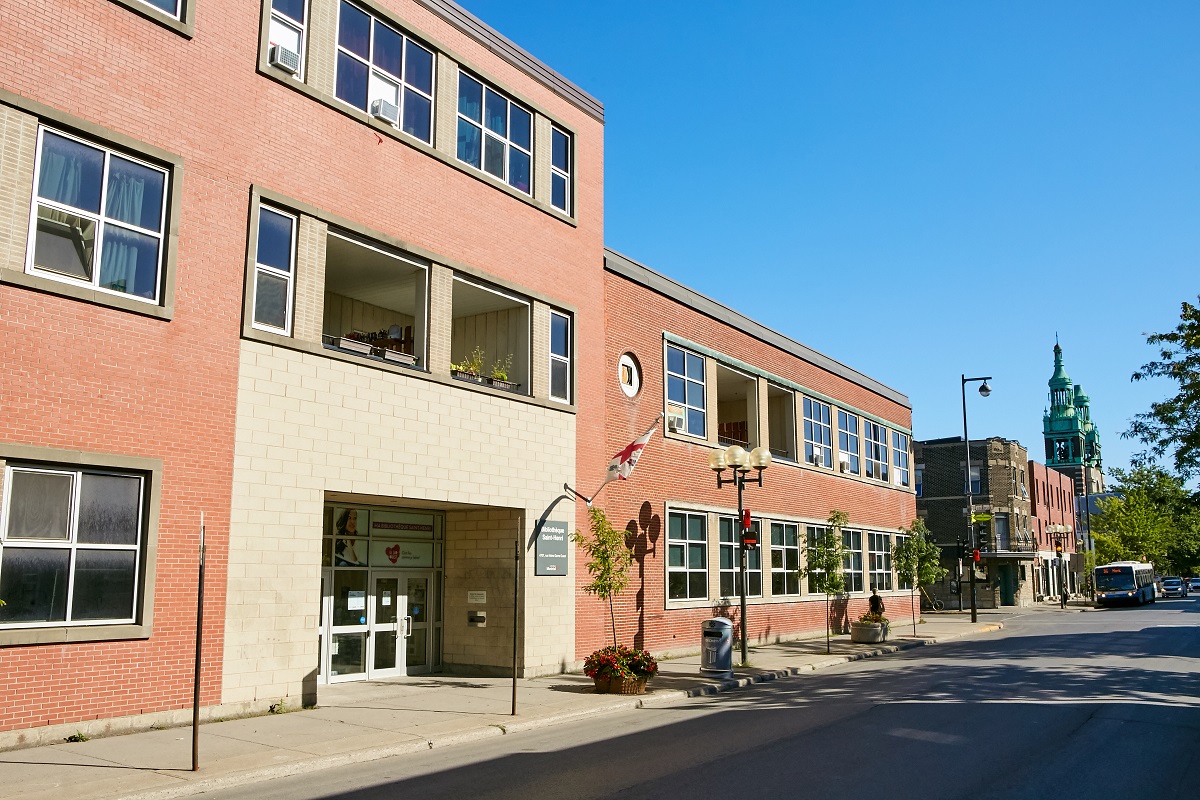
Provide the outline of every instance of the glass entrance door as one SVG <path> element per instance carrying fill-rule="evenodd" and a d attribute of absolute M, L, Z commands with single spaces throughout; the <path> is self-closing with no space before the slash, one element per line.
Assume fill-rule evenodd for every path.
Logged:
<path fill-rule="evenodd" d="M 407 605 L 409 617 L 409 634 L 406 645 L 406 658 L 407 674 L 425 673 L 430 671 L 430 652 L 431 619 L 429 603 L 432 574 L 427 573 L 417 574 L 407 573 L 404 578 L 407 596 Z"/>
<path fill-rule="evenodd" d="M 329 634 L 329 681 L 334 682 L 363 679 L 367 677 L 369 633 L 368 621 L 367 594 L 368 575 L 365 569 L 341 569 L 332 571 L 332 597 Z"/>
<path fill-rule="evenodd" d="M 407 646 L 405 642 L 412 630 L 412 621 L 408 613 L 408 596 L 401 593 L 404 579 L 399 573 L 372 571 L 372 609 L 370 630 L 371 646 L 369 677 L 405 676 Z"/>

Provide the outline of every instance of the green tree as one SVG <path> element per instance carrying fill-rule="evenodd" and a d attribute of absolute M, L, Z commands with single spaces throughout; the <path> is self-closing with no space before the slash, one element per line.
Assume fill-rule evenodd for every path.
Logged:
<path fill-rule="evenodd" d="M 921 587 L 940 581 L 949 570 L 941 566 L 941 548 L 929 539 L 930 532 L 922 518 L 917 517 L 907 529 L 901 528 L 904 533 L 903 541 L 898 540 L 893 547 L 893 561 L 899 579 L 912 587 L 912 608 L 914 635 L 916 635 L 916 593 Z"/>
<path fill-rule="evenodd" d="M 630 583 L 629 570 L 633 561 L 633 553 L 626 543 L 625 532 L 616 530 L 601 509 L 593 506 L 588 509 L 590 524 L 590 535 L 573 534 L 573 539 L 583 550 L 588 559 L 585 566 L 592 578 L 591 582 L 583 587 L 584 591 L 608 602 L 614 648 L 617 644 L 613 598 L 620 595 Z"/>
<path fill-rule="evenodd" d="M 1100 513 L 1092 515 L 1091 522 L 1098 558 L 1101 563 L 1122 560 L 1149 560 L 1162 572 L 1176 574 L 1194 573 L 1200 562 L 1200 512 L 1196 497 L 1186 489 L 1183 478 L 1154 465 L 1142 465 L 1129 470 L 1114 469 L 1112 473 L 1114 497 L 1099 501 Z"/>
<path fill-rule="evenodd" d="M 1147 334 L 1146 344 L 1159 347 L 1158 359 L 1144 365 L 1132 375 L 1133 382 L 1163 377 L 1177 384 L 1178 390 L 1174 396 L 1160 402 L 1152 403 L 1149 411 L 1135 416 L 1128 430 L 1121 436 L 1141 440 L 1150 450 L 1142 456 L 1143 460 L 1156 459 L 1170 455 L 1175 469 L 1185 480 L 1200 474 L 1200 308 L 1183 301 L 1180 322 L 1176 329 L 1167 333 Z"/>
<path fill-rule="evenodd" d="M 811 540 L 806 542 L 805 551 L 805 565 L 798 570 L 801 578 L 808 577 L 814 591 L 824 593 L 826 598 L 826 627 L 827 653 L 830 652 L 830 596 L 843 593 L 845 586 L 843 556 L 842 529 L 849 521 L 849 517 L 844 511 L 832 510 L 828 519 L 826 527 L 818 530 Z"/>

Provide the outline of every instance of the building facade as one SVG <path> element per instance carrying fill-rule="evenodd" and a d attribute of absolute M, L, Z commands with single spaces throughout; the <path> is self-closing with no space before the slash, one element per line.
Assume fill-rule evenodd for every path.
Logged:
<path fill-rule="evenodd" d="M 774 460 L 762 474 L 762 486 L 746 486 L 745 501 L 759 534 L 760 547 L 749 552 L 746 584 L 748 641 L 763 643 L 824 631 L 828 599 L 835 629 L 865 612 L 871 588 L 877 588 L 894 620 L 907 619 L 912 602 L 909 587 L 901 586 L 891 564 L 891 548 L 916 517 L 910 447 L 911 410 L 905 395 L 771 330 L 612 250 L 606 254 L 606 347 L 604 377 L 607 448 L 616 453 L 663 418 L 629 481 L 610 483 L 596 501 L 636 547 L 632 589 L 616 601 L 617 638 L 662 653 L 697 651 L 702 621 L 716 615 L 732 619 L 736 636 L 741 636 L 737 496 L 733 486 L 718 487 L 708 459 L 713 452 L 731 445 L 769 448 Z M 842 530 L 847 595 L 825 598 L 801 574 L 809 541 L 824 529 L 833 510 L 846 511 L 851 522 Z M 607 641 L 607 608 L 582 592 L 577 595 L 577 655 L 581 657 Z M 587 582 L 582 559 L 576 559 L 577 584 Z M 585 482 L 601 477 L 580 474 Z"/>
<path fill-rule="evenodd" d="M 1058 597 L 1065 582 L 1068 592 L 1079 592 L 1082 567 L 1075 558 L 1082 544 L 1079 532 L 1083 530 L 1082 520 L 1077 515 L 1074 494 L 1075 482 L 1069 474 L 1031 460 L 1029 464 L 1031 519 L 1032 531 L 1038 554 L 1035 564 L 1035 580 L 1034 591 L 1036 599 Z M 1065 563 L 1058 559 L 1057 547 L 1063 547 Z"/>
<path fill-rule="evenodd" d="M 0 522 L 1 745 L 54 740 L 91 724 L 96 732 L 177 721 L 190 709 L 201 519 L 207 548 L 201 701 L 208 716 L 311 703 L 320 684 L 441 670 L 536 675 L 575 664 L 575 585 L 567 574 L 539 574 L 534 556 L 541 519 L 568 533 L 587 517 L 562 499 L 562 484 L 603 468 L 603 106 L 457 5 L 439 0 L 266 0 L 260 3 L 117 0 L 96 3 L 65 51 L 58 22 L 75 10 L 53 0 L 0 16 L 0 317 L 4 324 L 6 424 L 0 438 L 4 485 Z"/>

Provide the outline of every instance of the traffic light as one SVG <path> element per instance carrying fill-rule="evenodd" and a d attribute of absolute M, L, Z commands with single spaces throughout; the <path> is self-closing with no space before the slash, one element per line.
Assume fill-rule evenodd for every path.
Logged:
<path fill-rule="evenodd" d="M 1060 543 L 1055 543 L 1055 549 L 1056 557 L 1060 559 L 1063 557 L 1063 545 Z"/>
<path fill-rule="evenodd" d="M 988 551 L 992 550 L 991 541 L 991 532 L 987 523 L 978 523 L 976 528 L 977 534 L 976 540 L 978 549 Z"/>
<path fill-rule="evenodd" d="M 741 525 L 742 529 L 741 536 L 741 540 L 743 548 L 754 548 L 759 546 L 757 529 L 753 526 L 751 518 L 751 513 L 749 509 L 744 509 L 742 514 Z"/>

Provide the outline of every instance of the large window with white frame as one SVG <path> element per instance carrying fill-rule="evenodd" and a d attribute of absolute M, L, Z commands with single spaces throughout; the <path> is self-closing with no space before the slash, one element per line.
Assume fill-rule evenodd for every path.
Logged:
<path fill-rule="evenodd" d="M 883 426 L 865 419 L 864 423 L 865 449 L 865 473 L 866 477 L 884 481 L 888 481 L 888 429 Z"/>
<path fill-rule="evenodd" d="M 554 311 L 550 311 L 550 342 L 549 351 L 550 383 L 549 394 L 552 399 L 570 402 L 571 394 L 570 388 L 571 364 L 571 320 L 567 315 Z"/>
<path fill-rule="evenodd" d="M 164 169 L 83 140 L 44 127 L 39 129 L 30 231 L 26 268 L 30 273 L 152 303 L 160 302 L 165 246 L 168 172 Z"/>
<path fill-rule="evenodd" d="M 804 456 L 807 463 L 817 464 L 828 468 L 832 468 L 832 442 L 830 405 L 805 397 L 803 401 L 804 431 Z"/>
<path fill-rule="evenodd" d="M 882 591 L 888 591 L 892 589 L 892 572 L 891 535 L 884 533 L 868 532 L 868 548 L 870 588 Z"/>
<path fill-rule="evenodd" d="M 912 590 L 913 588 L 912 582 L 907 580 L 903 577 L 897 574 L 897 588 L 904 590 Z M 909 537 L 902 534 L 895 534 L 895 545 L 898 549 L 903 546 Z"/>
<path fill-rule="evenodd" d="M 259 208 L 255 255 L 255 277 L 252 327 L 290 335 L 293 304 L 297 222 L 295 217 L 262 204 Z"/>
<path fill-rule="evenodd" d="M 862 532 L 855 530 L 842 530 L 843 546 L 843 570 L 845 581 L 845 592 L 863 592 L 863 563 Z"/>
<path fill-rule="evenodd" d="M 434 72 L 434 53 L 394 27 L 345 0 L 340 0 L 335 93 L 340 100 L 386 121 L 423 142 L 431 143 Z"/>
<path fill-rule="evenodd" d="M 806 542 L 807 552 L 812 553 L 818 546 L 818 539 L 827 535 L 828 529 L 823 526 L 815 526 L 809 525 L 806 531 Z M 808 579 L 808 592 L 814 594 L 820 593 L 818 588 L 819 572 L 809 572 L 807 577 Z"/>
<path fill-rule="evenodd" d="M 667 404 L 668 422 L 670 429 L 701 438 L 706 436 L 705 363 L 704 357 L 667 344 L 666 351 L 667 371 Z M 678 417 L 677 423 L 672 421 L 674 416 Z"/>
<path fill-rule="evenodd" d="M 895 472 L 895 477 L 899 484 L 906 487 L 910 485 L 910 468 L 909 437 L 905 434 L 893 431 L 892 436 L 893 455 Z"/>
<path fill-rule="evenodd" d="M 772 522 L 771 527 L 771 579 L 773 596 L 796 595 L 800 594 L 800 544 L 798 540 L 798 526 L 792 523 Z"/>
<path fill-rule="evenodd" d="M 464 72 L 459 72 L 457 151 L 459 160 L 490 174 L 526 195 L 532 193 L 532 176 L 533 120 L 531 112 L 481 81 Z"/>
<path fill-rule="evenodd" d="M 555 125 L 551 130 L 551 205 L 568 214 L 572 213 L 571 205 L 572 171 L 572 138 L 570 134 Z"/>
<path fill-rule="evenodd" d="M 839 409 L 837 413 L 838 423 L 838 442 L 840 467 L 842 471 L 855 475 L 860 475 L 860 457 L 859 417 L 844 410 Z"/>
<path fill-rule="evenodd" d="M 740 521 L 735 517 L 721 516 L 719 520 L 719 535 L 720 559 L 719 570 L 720 596 L 727 598 L 741 595 L 740 546 Z M 747 549 L 747 597 L 762 597 L 762 580 L 761 547 L 752 547 Z M 757 534 L 760 530 L 760 521 L 752 520 L 752 530 Z"/>
<path fill-rule="evenodd" d="M 268 36 L 268 47 L 278 47 L 294 55 L 296 68 L 294 74 L 301 79 L 304 73 L 304 68 L 307 28 L 307 0 L 271 0 L 271 9 Z"/>
<path fill-rule="evenodd" d="M 668 600 L 678 600 L 706 599 L 708 594 L 707 541 L 706 514 L 671 512 L 668 516 L 668 563 L 667 568 Z"/>
<path fill-rule="evenodd" d="M 6 602 L 0 609 L 0 627 L 33 627 L 137 622 L 145 532 L 144 515 L 146 480 L 142 474 L 102 469 L 9 464 L 5 470 L 2 523 L 0 527 L 0 595 Z"/>

